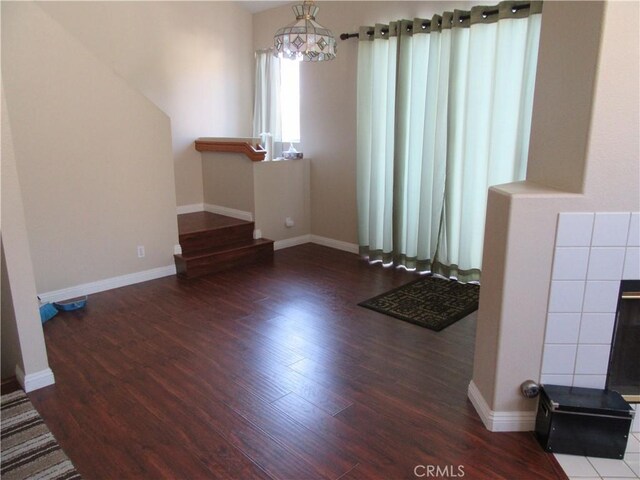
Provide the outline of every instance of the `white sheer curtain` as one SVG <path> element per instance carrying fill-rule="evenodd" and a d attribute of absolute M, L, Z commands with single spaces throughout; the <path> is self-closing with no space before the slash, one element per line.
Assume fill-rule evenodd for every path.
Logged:
<path fill-rule="evenodd" d="M 521 18 L 508 18 L 512 14 L 510 4 L 500 4 L 500 20 L 492 23 L 473 23 L 482 18 L 482 8 L 472 8 L 469 28 L 455 28 L 451 30 L 453 35 L 453 58 L 457 60 L 451 74 L 456 83 L 449 98 L 451 103 L 449 137 L 452 150 L 447 158 L 447 174 L 444 216 L 438 252 L 441 273 L 458 276 L 470 271 L 481 269 L 487 196 L 489 186 L 525 179 L 526 172 L 541 15 L 536 14 Z M 460 12 L 456 12 L 452 21 L 459 24 Z"/>
<path fill-rule="evenodd" d="M 358 201 L 361 252 L 371 258 L 467 280 L 478 280 L 481 267 L 487 191 L 489 186 L 523 179 L 525 175 L 540 25 L 541 3 L 504 2 L 494 8 L 475 7 L 470 11 L 446 12 L 429 20 L 403 21 L 361 28 L 358 59 Z"/>
<path fill-rule="evenodd" d="M 367 245 L 370 255 L 387 262 L 390 258 L 383 258 L 383 253 L 392 253 L 393 245 L 393 196 L 394 180 L 393 169 L 394 143 L 395 79 L 397 38 L 388 39 L 388 34 L 382 34 L 383 25 L 376 25 L 376 38 L 369 44 L 361 45 L 358 55 L 358 107 L 357 126 L 358 148 L 357 158 L 358 180 L 357 191 L 360 245 Z"/>
<path fill-rule="evenodd" d="M 274 142 L 281 142 L 282 130 L 282 124 L 280 112 L 280 59 L 274 56 L 271 49 L 255 51 L 255 85 L 254 104 L 253 127 L 253 135 L 257 137 L 264 133 L 271 133 Z"/>

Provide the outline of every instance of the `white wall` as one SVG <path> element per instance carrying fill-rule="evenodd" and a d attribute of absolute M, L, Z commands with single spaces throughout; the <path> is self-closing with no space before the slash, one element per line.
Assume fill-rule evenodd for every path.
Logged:
<path fill-rule="evenodd" d="M 1 251 L 2 303 L 0 308 L 2 343 L 2 378 L 17 376 L 23 387 L 27 391 L 51 384 L 55 380 L 49 367 L 41 322 L 40 321 L 33 268 L 29 248 L 20 181 L 18 177 L 11 126 L 8 119 L 4 83 L 0 93 L 1 100 L 1 154 L 2 230 Z"/>
<path fill-rule="evenodd" d="M 490 429 L 531 429 L 535 401 L 524 399 L 517 389 L 523 380 L 540 378 L 551 281 L 557 222 L 560 212 L 635 212 L 640 204 L 639 113 L 639 3 L 633 2 L 547 2 L 544 7 L 529 160 L 528 181 L 490 189 L 483 263 L 483 280 L 478 317 L 473 379 L 469 394 L 484 419 Z M 579 96 L 571 92 L 585 75 L 595 79 L 592 89 L 578 88 Z M 594 25 L 601 25 L 602 37 L 596 45 L 589 37 L 598 33 Z M 577 121 L 568 121 L 564 112 L 574 112 Z M 578 151 L 566 152 L 566 144 L 573 145 Z M 579 192 L 572 193 L 578 184 L 583 185 Z M 573 174 L 584 179 L 576 183 Z"/>
<path fill-rule="evenodd" d="M 263 238 L 279 241 L 310 235 L 310 184 L 309 159 L 254 162 L 248 159 L 244 154 L 212 152 L 202 152 L 203 166 L 205 208 L 218 213 L 225 213 L 217 207 L 243 212 L 248 215 L 239 218 L 252 218 L 256 229 L 261 231 Z M 296 224 L 291 227 L 285 227 L 285 220 L 289 216 Z"/>
<path fill-rule="evenodd" d="M 357 48 L 358 40 L 354 38 L 346 41 L 337 40 L 337 58 L 329 62 L 305 63 L 301 64 L 301 126 L 302 146 L 305 156 L 311 159 L 311 228 L 312 234 L 354 244 L 357 244 L 356 179 L 356 84 Z M 434 15 L 457 8 L 466 9 L 481 2 L 423 2 L 401 1 L 388 2 L 366 1 L 317 1 L 319 9 L 317 21 L 332 31 L 337 38 L 340 34 L 357 32 L 359 26 L 380 23 L 406 18 L 430 18 Z M 266 48 L 273 45 L 273 35 L 278 29 L 295 20 L 290 6 L 283 6 L 253 15 L 254 49 Z"/>
<path fill-rule="evenodd" d="M 171 118 L 172 147 L 175 164 L 175 189 L 178 206 L 202 203 L 203 197 L 201 157 L 192 144 L 196 138 L 205 136 L 224 137 L 240 137 L 251 135 L 253 96 L 253 56 L 251 24 L 251 13 L 232 2 L 40 2 L 39 6 L 130 85 L 142 93 Z"/>
<path fill-rule="evenodd" d="M 558 2 L 549 8 L 544 4 L 540 49 L 545 53 L 538 56 L 542 72 L 537 75 L 536 92 L 538 96 L 544 94 L 545 98 L 538 98 L 532 120 L 533 154 L 528 165 L 527 180 L 569 192 L 582 192 L 584 188 L 585 159 L 592 108 L 591 96 L 593 92 L 602 23 L 602 2 L 579 2 L 582 13 L 568 21 L 565 15 L 554 14 L 557 8 L 573 12 L 568 2 Z M 562 48 L 553 48 L 558 42 L 562 42 Z M 558 105 L 567 106 L 559 110 Z M 567 51 L 571 51 L 572 55 L 567 55 Z M 559 156 L 563 161 L 557 162 Z"/>
<path fill-rule="evenodd" d="M 235 153 L 203 152 L 202 156 L 204 192 L 204 203 L 247 212 L 254 213 L 254 187 L 253 162 L 244 155 Z"/>
<path fill-rule="evenodd" d="M 131 88 L 34 3 L 2 2 L 2 77 L 23 201 L 28 238 L 38 292 L 48 292 L 100 280 L 173 265 L 173 248 L 177 241 L 176 201 L 169 119 L 146 98 Z M 146 258 L 137 258 L 137 245 L 146 246 Z"/>
<path fill-rule="evenodd" d="M 264 237 L 277 241 L 310 235 L 310 160 L 305 158 L 300 160 L 288 160 L 264 162 L 254 162 L 253 166 L 254 174 L 255 224 L 257 229 L 261 230 Z M 284 220 L 288 217 L 294 221 L 293 227 L 287 227 Z"/>

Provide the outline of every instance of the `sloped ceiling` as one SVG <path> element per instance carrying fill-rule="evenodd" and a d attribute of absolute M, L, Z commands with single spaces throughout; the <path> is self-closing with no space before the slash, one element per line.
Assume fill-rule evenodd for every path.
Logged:
<path fill-rule="evenodd" d="M 256 13 L 280 6 L 289 4 L 302 3 L 302 1 L 298 2 L 287 1 L 277 0 L 254 0 L 250 1 L 246 0 L 238 0 L 234 2 L 238 4 L 244 8 L 252 13 Z"/>

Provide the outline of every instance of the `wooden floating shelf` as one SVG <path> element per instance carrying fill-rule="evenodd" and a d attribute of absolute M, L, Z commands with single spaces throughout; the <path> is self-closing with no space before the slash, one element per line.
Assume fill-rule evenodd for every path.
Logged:
<path fill-rule="evenodd" d="M 262 161 L 265 159 L 266 151 L 262 146 L 258 144 L 254 146 L 250 141 L 238 139 L 236 140 L 229 139 L 202 138 L 195 140 L 195 147 L 197 151 L 204 152 L 217 152 L 240 153 L 244 154 L 252 161 Z"/>

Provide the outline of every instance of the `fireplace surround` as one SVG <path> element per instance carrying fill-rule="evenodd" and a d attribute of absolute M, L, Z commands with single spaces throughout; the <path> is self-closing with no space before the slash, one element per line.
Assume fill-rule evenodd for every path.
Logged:
<path fill-rule="evenodd" d="M 636 212 L 571 212 L 559 214 L 557 226 L 551 285 L 540 381 L 547 384 L 597 388 L 606 388 L 621 281 L 640 279 L 640 214 Z"/>

